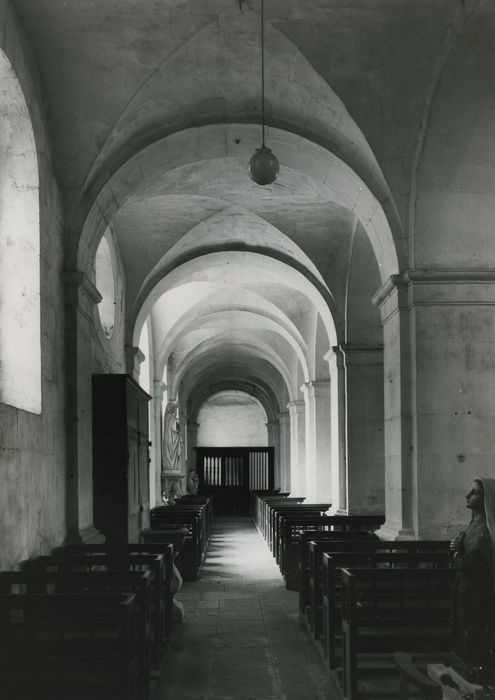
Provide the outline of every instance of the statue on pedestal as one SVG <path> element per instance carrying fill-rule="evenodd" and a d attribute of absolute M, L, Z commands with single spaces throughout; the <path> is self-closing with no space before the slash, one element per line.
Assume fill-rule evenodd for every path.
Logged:
<path fill-rule="evenodd" d="M 475 479 L 466 497 L 466 507 L 472 511 L 471 521 L 465 531 L 461 532 L 451 543 L 456 571 L 452 615 L 453 648 L 454 654 L 452 665 L 469 680 L 482 680 L 481 676 L 495 674 L 495 479 Z"/>
<path fill-rule="evenodd" d="M 180 472 L 181 438 L 179 421 L 177 419 L 177 404 L 172 401 L 167 403 L 164 414 L 164 418 L 162 448 L 163 461 L 162 466 L 161 478 L 162 500 L 165 505 L 173 505 L 176 498 L 182 497 L 182 480 L 184 477 Z"/>
<path fill-rule="evenodd" d="M 178 471 L 180 467 L 179 462 L 181 450 L 180 424 L 176 417 L 177 409 L 177 404 L 174 402 L 168 402 L 165 409 L 164 418 L 163 449 L 164 471 Z"/>

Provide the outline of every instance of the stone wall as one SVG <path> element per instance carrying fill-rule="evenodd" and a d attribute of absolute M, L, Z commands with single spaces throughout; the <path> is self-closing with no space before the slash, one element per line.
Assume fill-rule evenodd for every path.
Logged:
<path fill-rule="evenodd" d="M 0 537 L 3 545 L 0 551 L 0 569 L 12 568 L 28 557 L 48 552 L 51 547 L 61 543 L 65 534 L 65 479 L 64 366 L 64 305 L 61 275 L 63 265 L 62 250 L 63 223 L 61 201 L 51 166 L 51 156 L 42 107 L 43 99 L 33 57 L 14 12 L 6 0 L 0 0 L 0 47 L 12 65 L 22 88 L 31 118 L 37 147 L 40 176 L 41 361 L 42 367 L 42 413 L 37 415 L 0 403 Z"/>
<path fill-rule="evenodd" d="M 219 405 L 214 403 L 208 403 L 201 408 L 198 414 L 198 446 L 218 447 L 241 446 L 245 447 L 254 446 L 267 446 L 267 436 L 266 419 L 262 414 L 261 408 L 255 404 L 238 405 L 234 403 L 229 405 Z"/>

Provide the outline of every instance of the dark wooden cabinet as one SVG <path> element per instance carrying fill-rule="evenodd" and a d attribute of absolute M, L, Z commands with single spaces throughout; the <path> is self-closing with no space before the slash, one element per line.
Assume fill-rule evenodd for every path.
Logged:
<path fill-rule="evenodd" d="M 141 530 L 149 526 L 149 432 L 148 403 L 151 397 L 127 374 L 104 375 L 93 375 L 92 389 L 93 393 L 93 476 L 94 522 L 97 529 L 110 541 L 138 542 Z"/>

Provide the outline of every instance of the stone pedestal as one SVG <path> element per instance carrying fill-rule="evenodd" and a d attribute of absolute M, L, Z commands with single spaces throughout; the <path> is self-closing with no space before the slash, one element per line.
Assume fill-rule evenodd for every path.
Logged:
<path fill-rule="evenodd" d="M 175 499 L 180 497 L 183 495 L 184 491 L 182 483 L 183 479 L 185 479 L 185 475 L 175 472 L 162 472 L 161 481 L 162 501 L 167 504 L 172 505 L 175 501 Z"/>

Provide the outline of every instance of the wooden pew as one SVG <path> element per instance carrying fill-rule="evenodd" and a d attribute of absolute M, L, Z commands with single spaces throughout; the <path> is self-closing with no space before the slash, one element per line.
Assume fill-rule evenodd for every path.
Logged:
<path fill-rule="evenodd" d="M 269 514 L 270 505 L 277 503 L 300 503 L 304 501 L 304 497 L 292 497 L 288 494 L 280 494 L 264 496 L 258 498 L 259 520 L 259 524 L 258 528 L 264 539 L 268 542 Z"/>
<path fill-rule="evenodd" d="M 142 530 L 141 536 L 144 544 L 160 542 L 162 538 L 161 531 L 180 530 L 185 530 L 184 541 L 176 560 L 176 564 L 181 574 L 185 580 L 198 580 L 205 549 L 201 535 L 201 516 L 196 512 L 182 511 L 172 506 L 167 509 L 168 513 L 162 513 L 152 521 L 150 529 Z"/>
<path fill-rule="evenodd" d="M 211 530 L 213 526 L 214 512 L 214 502 L 213 495 L 193 495 L 187 494 L 176 499 L 175 504 L 178 505 L 205 505 L 207 513 L 208 531 L 210 537 L 211 535 Z"/>
<path fill-rule="evenodd" d="M 282 518 L 292 516 L 296 517 L 309 516 L 322 516 L 329 506 L 325 503 L 313 504 L 302 503 L 295 506 L 278 506 L 271 509 L 271 532 L 272 536 L 271 545 L 272 551 L 277 562 L 280 567 L 282 552 Z"/>
<path fill-rule="evenodd" d="M 263 499 L 262 514 L 262 535 L 270 548 L 271 548 L 271 543 L 272 535 L 271 531 L 272 523 L 272 509 L 278 505 L 281 506 L 295 506 L 305 501 L 304 497 L 273 497 Z"/>
<path fill-rule="evenodd" d="M 284 576 L 289 569 L 293 575 L 292 578 L 298 578 L 299 547 L 298 532 L 302 529 L 311 529 L 311 522 L 314 526 L 313 529 L 318 529 L 326 526 L 329 530 L 342 532 L 348 530 L 362 530 L 368 532 L 378 528 L 384 521 L 384 516 L 376 515 L 323 515 L 311 518 L 282 514 L 280 524 L 279 547 L 279 562 L 281 571 Z"/>
<path fill-rule="evenodd" d="M 112 571 L 73 572 L 47 571 L 18 571 L 0 572 L 0 595 L 39 594 L 49 595 L 58 594 L 83 594 L 87 593 L 98 594 L 117 593 L 134 594 L 136 601 L 136 620 L 138 644 L 136 648 L 138 659 L 138 675 L 140 687 L 140 697 L 145 699 L 150 697 L 150 674 L 152 665 L 151 646 L 152 637 L 151 596 L 151 574 L 148 570 L 143 572 L 127 571 L 116 572 Z"/>
<path fill-rule="evenodd" d="M 452 589 L 455 573 L 453 569 L 396 568 L 392 569 L 342 569 L 342 650 L 343 654 L 342 685 L 343 695 L 350 700 L 358 699 L 358 672 L 360 656 L 366 653 L 369 660 L 378 662 L 383 655 L 391 656 L 398 648 L 415 654 L 426 653 L 431 656 L 444 657 L 451 649 L 451 639 L 450 622 Z"/>
<path fill-rule="evenodd" d="M 447 547 L 441 551 L 434 551 L 436 541 L 433 541 L 433 546 L 428 552 L 428 541 L 414 541 L 416 545 L 421 544 L 425 545 L 425 551 L 406 549 L 413 542 L 404 542 L 405 548 L 399 551 L 335 552 L 323 555 L 324 561 L 324 589 L 316 601 L 312 601 L 312 605 L 310 613 L 312 620 L 312 628 L 314 636 L 318 642 L 322 636 L 323 652 L 330 668 L 335 668 L 337 664 L 337 654 L 341 624 L 341 579 L 342 569 L 365 568 L 380 568 L 384 569 L 401 568 L 450 568 L 451 558 Z M 388 544 L 401 545 L 400 541 Z"/>
<path fill-rule="evenodd" d="M 141 700 L 137 678 L 136 599 L 134 594 L 85 594 L 80 595 L 62 594 L 40 594 L 0 595 L 0 671 L 2 700 L 116 700 Z"/>
<path fill-rule="evenodd" d="M 275 497 L 284 498 L 290 496 L 289 492 L 282 492 L 274 490 L 256 490 L 250 492 L 250 514 L 257 529 L 261 532 L 261 524 L 263 500 L 264 498 Z"/>
<path fill-rule="evenodd" d="M 156 529 L 162 527 L 162 524 L 168 522 L 172 519 L 177 520 L 182 516 L 196 515 L 198 519 L 197 532 L 197 539 L 201 553 L 201 564 L 206 552 L 209 540 L 209 527 L 208 522 L 207 509 L 205 505 L 197 504 L 175 504 L 177 505 L 159 507 L 152 510 L 150 516 L 150 529 Z"/>
<path fill-rule="evenodd" d="M 151 591 L 151 604 L 155 610 L 160 610 L 163 603 L 164 559 L 162 555 L 140 554 L 111 554 L 84 554 L 82 555 L 44 555 L 24 562 L 23 567 L 25 571 L 79 572 L 84 573 L 103 571 L 120 573 L 124 574 L 130 571 L 150 571 Z M 151 637 L 151 660 L 157 664 L 155 668 L 160 668 L 165 640 L 161 637 L 162 627 L 160 616 L 158 615 L 152 618 Z M 149 671 L 146 675 L 143 671 L 143 677 L 149 678 Z M 147 642 L 144 638 L 142 643 L 146 646 Z"/>
<path fill-rule="evenodd" d="M 362 531 L 366 534 L 360 535 L 355 539 L 378 539 L 372 532 L 384 522 L 384 515 L 326 515 L 306 516 L 300 520 L 300 527 L 296 519 L 283 513 L 282 520 L 280 569 L 285 579 L 286 588 L 295 591 L 299 590 L 301 575 L 301 566 L 305 569 L 304 554 L 301 550 L 301 541 L 299 533 L 304 531 L 308 532 L 312 530 L 317 533 L 324 531 L 330 532 L 328 539 L 334 538 L 333 532 Z M 314 540 L 321 536 L 317 534 Z"/>
<path fill-rule="evenodd" d="M 104 554 L 110 555 L 141 554 L 162 555 L 164 564 L 164 579 L 162 583 L 162 599 L 159 608 L 154 607 L 159 603 L 153 596 L 151 602 L 151 615 L 160 620 L 161 627 L 159 633 L 160 644 L 164 645 L 168 644 L 171 638 L 173 625 L 173 593 L 172 589 L 174 562 L 174 549 L 173 544 L 167 543 L 146 544 L 122 543 L 106 543 L 102 544 L 75 544 L 56 548 L 52 551 L 52 555 L 69 555 Z"/>
<path fill-rule="evenodd" d="M 323 558 L 326 553 L 331 554 L 334 544 L 328 544 L 323 540 L 308 542 L 309 558 L 309 613 L 308 618 L 310 629 L 314 637 L 318 642 L 323 633 L 322 619 L 324 580 Z M 396 552 L 410 553 L 415 552 L 433 552 L 443 556 L 448 555 L 449 545 L 447 541 L 415 541 L 383 542 L 376 538 L 371 546 L 374 551 L 387 553 Z M 353 566 L 360 566 L 358 549 L 363 550 L 361 545 L 351 544 L 347 551 L 355 553 L 355 558 L 351 560 Z M 368 558 L 362 556 L 363 566 L 368 566 Z M 444 560 L 447 566 L 448 560 L 443 559 Z"/>
<path fill-rule="evenodd" d="M 299 615 L 306 617 L 309 625 L 310 575 L 310 554 L 309 543 L 313 541 L 317 542 L 321 541 L 326 543 L 328 547 L 332 546 L 337 551 L 351 549 L 357 541 L 372 542 L 380 542 L 375 533 L 365 530 L 339 530 L 331 531 L 326 528 L 330 527 L 326 523 L 320 527 L 325 529 L 319 530 L 311 529 L 305 530 L 299 529 L 297 533 L 298 541 L 298 554 L 297 571 L 293 572 L 290 560 L 286 575 L 286 588 L 299 591 Z"/>

